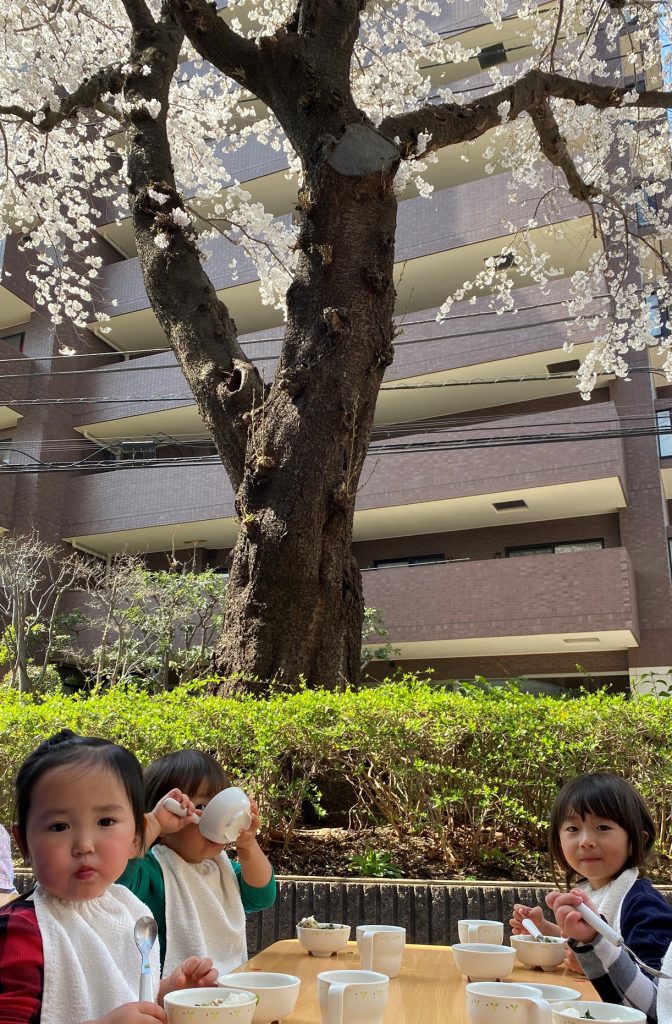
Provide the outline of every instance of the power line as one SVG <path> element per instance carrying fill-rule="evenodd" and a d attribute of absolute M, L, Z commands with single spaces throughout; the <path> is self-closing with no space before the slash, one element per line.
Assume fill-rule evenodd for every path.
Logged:
<path fill-rule="evenodd" d="M 397 443 L 375 442 L 369 449 L 368 456 L 373 457 L 389 454 L 407 454 L 456 450 L 487 449 L 542 444 L 564 443 L 629 438 L 672 436 L 672 426 L 657 425 L 649 427 L 619 427 L 609 430 L 588 430 L 580 432 L 527 434 L 504 437 L 496 434 L 481 438 L 424 440 L 413 442 Z M 195 466 L 216 465 L 223 467 L 218 456 L 194 456 L 174 459 L 143 459 L 112 463 L 108 461 L 92 462 L 85 459 L 72 463 L 50 463 L 26 466 L 5 465 L 0 468 L 0 473 L 14 475 L 82 471 L 94 471 L 116 472 L 123 470 L 182 468 Z"/>

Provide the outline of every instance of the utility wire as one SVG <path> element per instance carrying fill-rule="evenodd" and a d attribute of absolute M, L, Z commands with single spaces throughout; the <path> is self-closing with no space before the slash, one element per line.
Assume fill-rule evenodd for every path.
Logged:
<path fill-rule="evenodd" d="M 607 430 L 590 430 L 579 432 L 519 435 L 506 438 L 496 434 L 481 438 L 424 440 L 402 443 L 379 442 L 371 445 L 368 453 L 370 457 L 392 454 L 412 454 L 418 452 L 434 452 L 454 450 L 490 449 L 504 447 L 517 447 L 535 444 L 565 443 L 623 438 L 657 437 L 672 436 L 672 426 L 657 425 L 649 427 L 626 427 Z M 8 465 L 0 466 L 0 474 L 20 475 L 24 474 L 102 470 L 107 472 L 159 468 L 180 468 L 210 465 L 222 465 L 218 455 L 167 459 L 140 459 L 112 463 L 108 461 L 92 462 L 85 459 L 72 463 L 42 463 L 28 466 Z M 8 449 L 18 454 L 24 454 L 18 449 Z"/>

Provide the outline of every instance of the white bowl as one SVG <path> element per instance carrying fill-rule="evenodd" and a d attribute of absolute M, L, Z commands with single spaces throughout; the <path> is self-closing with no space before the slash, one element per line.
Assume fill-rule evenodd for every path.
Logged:
<path fill-rule="evenodd" d="M 345 947 L 350 938 L 351 926 L 343 924 L 334 924 L 333 928 L 312 928 L 296 926 L 297 937 L 301 946 L 312 955 L 318 957 L 328 957 Z"/>
<path fill-rule="evenodd" d="M 508 976 L 513 970 L 515 958 L 515 951 L 512 947 L 485 943 L 467 943 L 453 945 L 452 949 L 455 964 L 460 972 L 472 980 L 496 981 Z"/>
<path fill-rule="evenodd" d="M 551 984 L 540 983 L 535 980 L 526 984 L 532 985 L 541 992 L 542 998 L 549 1002 L 568 1001 L 581 999 L 581 992 L 577 990 L 564 986 Z"/>
<path fill-rule="evenodd" d="M 603 1022 L 627 1022 L 627 1024 L 645 1024 L 646 1016 L 644 1012 L 633 1008 L 624 1006 L 620 1004 L 574 1000 L 556 1003 L 551 1006 L 553 1024 L 576 1024 L 577 1018 L 576 1011 L 578 1011 L 578 1019 L 584 1019 L 586 1011 L 590 1012 L 591 1017 L 595 1020 Z M 569 1009 L 572 1013 L 565 1013 Z"/>
<path fill-rule="evenodd" d="M 244 992 L 238 989 L 238 995 L 245 995 L 249 997 L 245 1002 L 222 1006 L 206 1005 L 227 996 L 221 988 L 205 987 L 203 988 L 185 989 L 168 993 L 164 998 L 164 1006 L 167 1016 L 168 1024 L 251 1024 L 257 1003 L 256 994 L 248 990 Z"/>
<path fill-rule="evenodd" d="M 199 821 L 199 828 L 201 832 L 207 839 L 220 844 L 235 841 L 240 833 L 250 827 L 251 821 L 250 801 L 244 791 L 238 787 L 229 787 L 215 795 L 206 806 Z"/>
<path fill-rule="evenodd" d="M 297 976 L 279 973 L 250 971 L 219 976 L 217 984 L 223 988 L 253 991 L 259 998 L 252 1019 L 254 1024 L 268 1024 L 272 1021 L 280 1020 L 292 1012 L 296 1003 L 301 982 Z"/>
<path fill-rule="evenodd" d="M 552 971 L 562 963 L 566 955 L 565 940 L 559 937 L 547 937 L 550 941 L 539 942 L 529 935 L 512 935 L 510 939 L 511 945 L 515 950 L 519 960 L 526 966 L 541 968 L 546 971 Z"/>

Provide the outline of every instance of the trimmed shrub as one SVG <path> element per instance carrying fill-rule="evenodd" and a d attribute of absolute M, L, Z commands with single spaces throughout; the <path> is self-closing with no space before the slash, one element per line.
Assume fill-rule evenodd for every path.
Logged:
<path fill-rule="evenodd" d="M 506 850 L 543 848 L 549 807 L 560 785 L 568 778 L 586 770 L 614 770 L 629 778 L 641 790 L 658 824 L 662 852 L 672 851 L 672 702 L 649 696 L 633 701 L 601 691 L 566 700 L 522 694 L 515 688 L 451 692 L 408 676 L 404 680 L 358 691 L 304 690 L 261 698 L 240 694 L 227 699 L 204 695 L 205 681 L 152 696 L 140 688 L 119 686 L 87 698 L 57 693 L 38 699 L 5 690 L 0 715 L 0 815 L 5 822 L 12 820 L 13 778 L 22 759 L 45 737 L 63 727 L 107 737 L 132 748 L 144 764 L 169 751 L 190 746 L 212 751 L 238 782 L 257 794 L 263 818 L 288 844 L 307 799 L 318 809 L 328 788 L 357 794 L 351 817 L 356 825 L 387 824 L 405 833 L 422 833 L 452 868 L 464 866 L 488 850 L 496 856 Z"/>

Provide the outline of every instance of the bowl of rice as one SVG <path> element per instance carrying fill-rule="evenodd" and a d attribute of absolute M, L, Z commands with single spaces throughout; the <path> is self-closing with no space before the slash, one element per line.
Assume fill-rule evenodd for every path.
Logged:
<path fill-rule="evenodd" d="M 171 992 L 164 997 L 164 1006 L 169 1024 L 251 1024 L 257 1003 L 257 996 L 253 991 L 234 990 L 212 987 L 202 987 Z"/>

